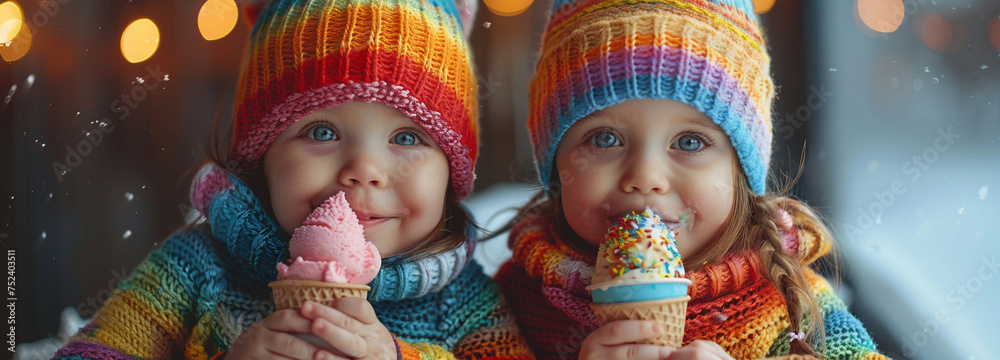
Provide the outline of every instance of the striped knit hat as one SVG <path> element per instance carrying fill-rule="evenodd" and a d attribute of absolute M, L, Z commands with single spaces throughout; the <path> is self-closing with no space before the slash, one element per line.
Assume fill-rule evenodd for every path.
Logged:
<path fill-rule="evenodd" d="M 245 68 L 242 75 L 237 95 L 231 154 L 244 167 L 257 167 L 271 143 L 286 127 L 313 111 L 349 102 L 380 103 L 399 110 L 427 132 L 443 151 L 449 161 L 451 187 L 459 199 L 467 196 L 472 189 L 478 142 L 478 99 L 470 52 L 464 37 L 459 13 L 453 0 L 272 0 L 259 13 L 252 31 Z"/>
<path fill-rule="evenodd" d="M 556 148 L 565 131 L 578 120 L 596 111 L 633 99 L 651 98 L 681 101 L 704 113 L 723 129 L 730 138 L 753 191 L 758 194 L 764 193 L 771 151 L 771 110 L 774 88 L 770 73 L 770 61 L 751 0 L 555 0 L 553 12 L 544 34 L 539 63 L 530 85 L 529 116 L 528 124 L 540 179 L 544 186 L 549 187 Z"/>

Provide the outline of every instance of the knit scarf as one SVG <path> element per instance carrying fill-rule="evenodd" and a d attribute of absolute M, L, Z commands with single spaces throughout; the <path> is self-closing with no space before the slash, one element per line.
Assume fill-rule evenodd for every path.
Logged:
<path fill-rule="evenodd" d="M 685 344 L 697 339 L 711 340 L 719 344 L 736 358 L 759 358 L 766 354 L 779 336 L 787 337 L 788 317 L 783 298 L 772 283 L 764 275 L 758 254 L 754 251 L 728 253 L 719 263 L 706 265 L 685 275 L 693 283 L 689 290 L 691 300 L 688 305 L 684 340 Z M 542 292 L 554 306 L 579 323 L 582 328 L 596 329 L 599 325 L 589 305 L 593 302 L 585 288 L 591 283 L 597 254 L 582 254 L 572 248 L 566 240 L 558 237 L 550 217 L 530 217 L 522 220 L 512 229 L 513 247 L 513 261 L 523 267 L 527 275 L 542 282 Z M 779 220 L 779 227 L 786 251 L 800 258 L 805 265 L 814 261 L 830 250 L 831 245 L 826 239 L 806 234 L 792 222 L 789 215 L 782 210 Z M 821 278 L 806 267 L 805 271 L 811 283 Z"/>
<path fill-rule="evenodd" d="M 289 258 L 288 243 L 291 237 L 264 208 L 248 186 L 238 178 L 210 162 L 201 168 L 192 185 L 190 195 L 194 208 L 202 213 L 210 225 L 214 236 L 224 243 L 230 255 L 241 268 L 263 287 L 277 277 L 276 264 Z M 368 301 L 412 299 L 440 290 L 453 280 L 470 261 L 475 242 L 474 233 L 470 231 L 465 243 L 439 255 L 422 258 L 417 258 L 398 255 L 383 259 L 381 271 L 369 285 Z"/>

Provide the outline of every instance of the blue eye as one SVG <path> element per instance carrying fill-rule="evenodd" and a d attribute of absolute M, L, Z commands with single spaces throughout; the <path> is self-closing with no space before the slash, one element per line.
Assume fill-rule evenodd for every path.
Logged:
<path fill-rule="evenodd" d="M 690 135 L 684 135 L 675 142 L 674 147 L 681 150 L 690 152 L 697 151 L 701 149 L 705 146 L 702 140 L 694 136 Z"/>
<path fill-rule="evenodd" d="M 417 145 L 421 143 L 420 139 L 417 135 L 412 132 L 407 131 L 403 131 L 396 134 L 393 138 L 393 143 L 400 145 L 406 146 L 410 146 Z"/>
<path fill-rule="evenodd" d="M 621 141 L 617 136 L 611 132 L 605 131 L 596 134 L 590 138 L 590 143 L 600 148 L 607 148 L 615 146 L 621 146 Z"/>
<path fill-rule="evenodd" d="M 317 125 L 307 131 L 306 136 L 311 139 L 319 141 L 327 141 L 336 140 L 337 136 L 335 132 L 329 127 L 324 125 Z"/>

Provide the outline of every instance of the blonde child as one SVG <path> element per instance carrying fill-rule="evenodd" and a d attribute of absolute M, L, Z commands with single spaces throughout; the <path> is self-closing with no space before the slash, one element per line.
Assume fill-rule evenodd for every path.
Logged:
<path fill-rule="evenodd" d="M 827 282 L 808 266 L 832 249 L 829 231 L 805 203 L 764 191 L 771 149 L 771 109 L 774 92 L 766 46 L 750 0 L 556 0 L 544 36 L 536 75 L 531 82 L 529 126 L 538 172 L 545 189 L 520 213 L 509 239 L 515 256 L 495 276 L 509 298 L 531 348 L 540 359 L 590 359 L 752 359 L 791 354 L 837 359 L 882 359 L 861 323 L 849 313 Z M 632 320 L 597 324 L 586 287 L 592 280 L 597 249 L 614 217 L 648 206 L 679 228 L 678 246 L 692 282 L 683 345 L 680 349 L 640 343 L 664 329 L 653 321 Z"/>
<path fill-rule="evenodd" d="M 456 5 L 452 0 L 274 0 L 257 14 L 229 135 L 218 144 L 212 163 L 202 168 L 191 187 L 191 200 L 207 221 L 175 233 L 138 268 L 92 320 L 56 354 L 60 359 L 188 358 L 277 359 L 315 359 L 530 358 L 497 287 L 471 258 L 474 246 L 469 217 L 458 201 L 471 192 L 478 140 L 476 84 Z M 299 309 L 274 310 L 268 283 L 276 279 L 276 264 L 289 259 L 288 237 L 317 206 L 342 190 L 358 215 L 366 236 L 385 258 L 367 298 L 344 298 L 330 307 L 308 302 Z M 308 341 L 295 334 L 310 334 L 322 341 Z"/>

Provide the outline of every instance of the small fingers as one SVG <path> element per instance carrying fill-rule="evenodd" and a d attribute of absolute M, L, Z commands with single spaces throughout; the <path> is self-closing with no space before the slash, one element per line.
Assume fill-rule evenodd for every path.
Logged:
<path fill-rule="evenodd" d="M 311 328 L 311 332 L 321 339 L 325 341 L 334 349 L 338 350 L 351 357 L 363 357 L 367 352 L 367 344 L 364 339 L 355 332 L 339 327 L 323 318 L 314 319 Z"/>
<path fill-rule="evenodd" d="M 318 349 L 317 347 L 291 334 L 280 332 L 275 332 L 271 338 L 266 340 L 263 345 L 265 350 L 274 355 L 293 359 L 308 360 L 313 358 Z"/>
<path fill-rule="evenodd" d="M 602 345 L 609 346 L 637 342 L 657 336 L 664 331 L 662 325 L 654 321 L 632 320 L 620 320 L 604 324 L 595 331 L 598 341 Z"/>
<path fill-rule="evenodd" d="M 609 358 L 618 359 L 650 359 L 654 360 L 663 359 L 669 357 L 675 350 L 674 348 L 663 346 L 648 344 L 629 344 L 616 346 Z"/>
<path fill-rule="evenodd" d="M 359 321 L 339 309 L 308 301 L 302 305 L 301 311 L 301 315 L 310 321 L 310 327 L 315 319 L 323 319 L 337 327 L 343 328 L 355 332 L 362 325 Z M 312 332 L 308 326 L 306 332 Z"/>
<path fill-rule="evenodd" d="M 715 360 L 719 359 L 728 360 L 734 360 L 731 356 L 727 354 L 723 348 L 715 342 L 703 340 L 696 340 L 673 353 L 669 358 L 671 360 Z"/>
<path fill-rule="evenodd" d="M 315 353 L 314 360 L 350 360 L 351 358 L 335 354 L 326 350 L 320 349 Z"/>
<path fill-rule="evenodd" d="M 336 300 L 334 306 L 337 309 L 359 321 L 365 324 L 372 324 L 378 322 L 378 320 L 374 310 L 370 303 L 365 298 L 353 297 L 344 297 Z"/>
<path fill-rule="evenodd" d="M 311 324 L 311 320 L 306 318 L 301 315 L 294 309 L 285 309 L 276 311 L 262 320 L 263 326 L 268 330 L 276 332 L 295 333 L 308 333 Z"/>

